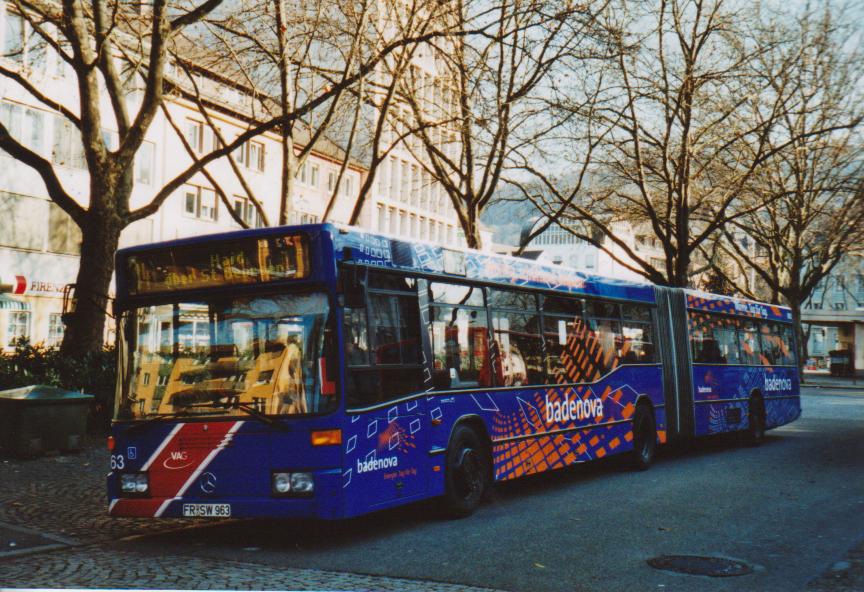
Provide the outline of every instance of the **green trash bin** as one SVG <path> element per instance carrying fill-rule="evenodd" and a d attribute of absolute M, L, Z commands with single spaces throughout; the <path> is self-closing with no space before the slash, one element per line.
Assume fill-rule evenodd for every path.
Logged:
<path fill-rule="evenodd" d="M 30 386 L 0 391 L 0 447 L 17 456 L 28 457 L 35 457 L 49 450 L 67 451 L 80 449 L 84 444 L 89 406 L 94 396 L 45 385 L 32 385 Z"/>

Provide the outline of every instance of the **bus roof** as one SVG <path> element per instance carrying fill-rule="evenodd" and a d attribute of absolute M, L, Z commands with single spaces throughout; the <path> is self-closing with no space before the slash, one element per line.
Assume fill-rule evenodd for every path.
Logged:
<path fill-rule="evenodd" d="M 327 223 L 307 225 L 260 228 L 198 236 L 125 248 L 118 251 L 118 262 L 134 253 L 173 248 L 180 246 L 276 235 L 299 231 L 319 235 L 329 235 L 336 261 L 351 261 L 358 264 L 437 276 L 495 284 L 650 303 L 655 303 L 654 285 L 645 282 L 603 277 L 555 265 L 544 265 L 532 260 L 483 252 L 470 249 L 453 248 L 427 242 L 405 240 L 401 238 L 366 231 L 353 227 Z"/>
<path fill-rule="evenodd" d="M 650 283 L 595 275 L 561 266 L 540 264 L 533 260 L 441 245 L 425 241 L 407 241 L 399 237 L 331 223 L 251 229 L 197 236 L 124 248 L 118 251 L 118 261 L 131 254 L 203 243 L 283 235 L 287 232 L 301 232 L 319 236 L 332 243 L 332 251 L 336 261 L 351 261 L 358 264 L 436 276 L 494 284 L 649 303 L 655 303 L 654 286 Z M 792 322 L 791 310 L 787 307 L 689 289 L 685 289 L 687 309 L 787 322 Z"/>
<path fill-rule="evenodd" d="M 347 247 L 351 261 L 370 266 L 411 271 L 449 278 L 503 285 L 650 303 L 655 303 L 654 285 L 644 282 L 603 277 L 556 265 L 545 265 L 529 259 L 495 254 L 464 248 L 453 248 L 426 241 L 407 241 L 401 238 L 340 225 L 331 225 L 336 259 L 345 259 Z"/>
<path fill-rule="evenodd" d="M 700 311 L 710 312 L 785 322 L 792 322 L 792 313 L 790 308 L 778 305 L 763 303 L 746 299 L 714 294 L 690 289 L 685 289 L 688 309 Z"/>

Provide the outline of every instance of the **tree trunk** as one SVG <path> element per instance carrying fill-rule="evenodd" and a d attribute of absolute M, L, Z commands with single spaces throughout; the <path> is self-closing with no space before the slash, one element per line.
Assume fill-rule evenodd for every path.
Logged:
<path fill-rule="evenodd" d="M 473 207 L 469 207 L 467 218 L 467 228 L 464 228 L 467 247 L 478 250 L 482 248 L 482 241 L 477 213 Z"/>
<path fill-rule="evenodd" d="M 86 225 L 82 230 L 82 241 L 79 271 L 76 280 L 75 294 L 76 302 L 74 313 L 65 319 L 66 325 L 60 351 L 64 356 L 80 357 L 88 353 L 100 350 L 104 344 L 104 334 L 106 315 L 110 308 L 108 294 L 114 269 L 114 256 L 118 246 L 122 225 L 116 217 L 92 211 L 88 213 Z"/>

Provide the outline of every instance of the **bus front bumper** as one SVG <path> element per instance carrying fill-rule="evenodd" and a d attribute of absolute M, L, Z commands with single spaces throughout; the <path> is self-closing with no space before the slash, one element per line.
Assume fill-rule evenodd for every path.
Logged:
<path fill-rule="evenodd" d="M 116 498 L 109 501 L 109 515 L 113 517 L 166 518 L 252 518 L 259 517 L 336 519 L 341 517 L 341 508 L 335 499 L 325 504 L 315 497 L 306 498 L 275 498 L 271 499 L 249 498 L 235 498 L 224 500 L 209 499 L 145 498 Z"/>

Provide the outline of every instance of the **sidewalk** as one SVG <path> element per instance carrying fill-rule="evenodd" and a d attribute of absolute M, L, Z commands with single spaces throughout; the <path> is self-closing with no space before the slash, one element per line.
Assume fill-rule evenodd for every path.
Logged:
<path fill-rule="evenodd" d="M 856 377 L 839 377 L 817 372 L 815 373 L 805 372 L 802 385 L 811 387 L 837 389 L 864 390 L 864 377 L 860 376 Z"/>
<path fill-rule="evenodd" d="M 217 561 L 192 556 L 158 555 L 137 550 L 133 537 L 191 526 L 192 522 L 180 520 L 139 520 L 108 517 L 105 484 L 110 455 L 100 439 L 76 454 L 47 456 L 32 460 L 21 460 L 0 455 L 0 588 L 54 588 L 276 590 L 416 590 L 446 592 L 491 592 L 478 588 L 440 582 L 416 581 L 390 577 L 287 568 L 275 569 L 239 558 L 234 561 Z M 254 555 L 254 541 L 250 541 L 250 560 Z"/>

